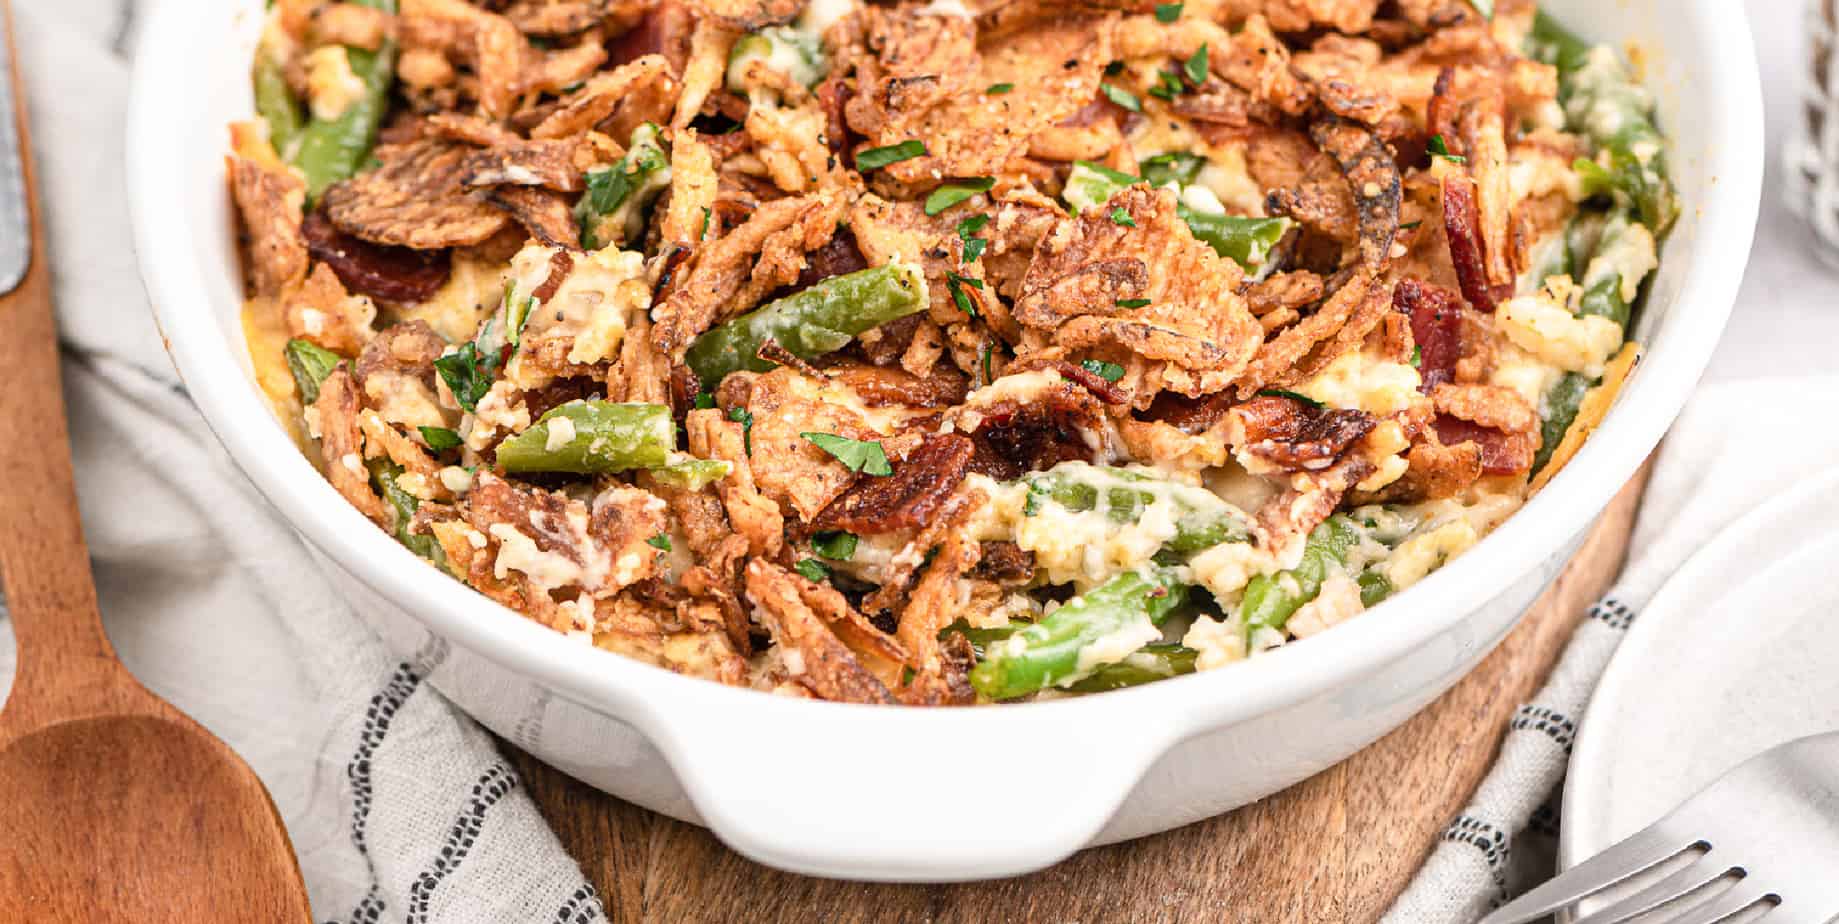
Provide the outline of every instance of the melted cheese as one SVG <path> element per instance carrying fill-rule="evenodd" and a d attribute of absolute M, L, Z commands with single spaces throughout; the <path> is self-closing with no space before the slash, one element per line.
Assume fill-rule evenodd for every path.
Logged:
<path fill-rule="evenodd" d="M 1363 351 L 1346 353 L 1334 360 L 1317 376 L 1298 385 L 1296 391 L 1331 407 L 1366 411 L 1380 418 L 1406 411 L 1417 398 L 1422 380 L 1417 370 L 1408 364 L 1387 361 Z"/>

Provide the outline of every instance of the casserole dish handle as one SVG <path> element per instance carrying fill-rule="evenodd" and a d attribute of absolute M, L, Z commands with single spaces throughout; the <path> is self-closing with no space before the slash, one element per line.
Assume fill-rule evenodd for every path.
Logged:
<path fill-rule="evenodd" d="M 1091 843 L 1150 765 L 1173 741 L 1153 720 L 1098 701 L 1031 706 L 928 710 L 843 705 L 800 711 L 800 722 L 751 724 L 709 712 L 676 716 L 654 736 L 706 824 L 727 844 L 758 862 L 809 875 L 881 881 L 951 881 L 1012 876 L 1049 866 Z"/>

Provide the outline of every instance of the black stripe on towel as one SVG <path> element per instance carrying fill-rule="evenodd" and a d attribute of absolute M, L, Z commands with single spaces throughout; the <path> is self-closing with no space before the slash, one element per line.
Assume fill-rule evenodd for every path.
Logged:
<path fill-rule="evenodd" d="M 553 919 L 554 924 L 587 924 L 600 918 L 602 911 L 598 901 L 597 891 L 591 883 L 583 883 L 562 905 Z"/>
<path fill-rule="evenodd" d="M 1605 596 L 1590 608 L 1588 614 L 1589 618 L 1599 620 L 1612 629 L 1625 630 L 1631 625 L 1636 615 L 1634 609 L 1611 596 Z"/>
<path fill-rule="evenodd" d="M 371 884 L 366 894 L 347 919 L 352 924 L 377 924 L 381 919 L 385 904 L 378 885 L 374 863 L 369 854 L 367 840 L 367 824 L 373 797 L 372 761 L 396 715 L 419 686 L 422 678 L 408 663 L 400 663 L 384 687 L 370 699 L 357 747 L 345 769 L 352 793 L 351 838 L 356 851 L 363 857 L 371 875 Z"/>
<path fill-rule="evenodd" d="M 1443 835 L 1443 839 L 1467 844 L 1482 852 L 1497 892 L 1504 891 L 1506 887 L 1506 867 L 1510 846 L 1509 838 L 1502 829 L 1486 821 L 1466 815 L 1460 815 L 1452 822 Z"/>
<path fill-rule="evenodd" d="M 475 781 L 466 804 L 455 821 L 429 868 L 420 873 L 410 887 L 406 924 L 425 924 L 429 917 L 430 898 L 439 884 L 459 867 L 475 844 L 483 829 L 486 813 L 520 784 L 516 772 L 500 761 L 493 765 Z"/>
<path fill-rule="evenodd" d="M 1576 731 L 1575 722 L 1565 715 L 1549 708 L 1530 704 L 1520 706 L 1510 724 L 1510 729 L 1516 731 L 1529 730 L 1545 734 L 1568 753 L 1572 747 Z"/>

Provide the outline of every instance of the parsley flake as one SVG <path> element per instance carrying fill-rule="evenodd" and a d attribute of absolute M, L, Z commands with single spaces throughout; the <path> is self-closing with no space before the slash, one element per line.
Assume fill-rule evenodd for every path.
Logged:
<path fill-rule="evenodd" d="M 1136 227 L 1137 223 L 1127 210 L 1120 206 L 1112 209 L 1109 216 L 1110 220 L 1116 224 L 1127 227 Z"/>
<path fill-rule="evenodd" d="M 861 441 L 822 432 L 804 432 L 799 435 L 832 456 L 853 472 L 860 472 L 875 476 L 887 476 L 893 473 L 881 442 L 875 440 Z"/>
<path fill-rule="evenodd" d="M 672 550 L 672 546 L 671 541 L 668 535 L 660 533 L 646 540 L 647 544 L 662 551 L 668 552 Z"/>
<path fill-rule="evenodd" d="M 753 415 L 746 408 L 737 406 L 730 409 L 728 415 L 729 420 L 741 423 L 743 427 L 744 441 L 744 449 L 747 455 L 751 456 L 751 428 L 754 422 Z"/>
<path fill-rule="evenodd" d="M 1164 70 L 1157 73 L 1157 84 L 1147 91 L 1151 96 L 1168 101 L 1172 101 L 1187 89 L 1183 82 L 1181 75 L 1171 71 Z"/>
<path fill-rule="evenodd" d="M 1467 163 L 1467 158 L 1462 156 L 1452 154 L 1442 134 L 1435 134 L 1431 139 L 1428 145 L 1428 151 L 1430 155 L 1446 160 L 1454 164 L 1460 165 Z"/>
<path fill-rule="evenodd" d="M 963 243 L 962 262 L 969 263 L 978 260 L 989 242 L 985 239 L 974 235 L 989 223 L 990 217 L 984 214 L 979 214 L 960 221 L 957 227 L 957 234 Z"/>
<path fill-rule="evenodd" d="M 1133 298 L 1129 299 L 1117 299 L 1114 304 L 1118 307 L 1128 309 L 1138 309 L 1147 306 L 1151 304 L 1151 300 L 1147 298 Z"/>
<path fill-rule="evenodd" d="M 947 286 L 956 307 L 973 320 L 979 316 L 975 302 L 964 290 L 964 285 L 981 290 L 984 286 L 983 280 L 964 276 L 952 271 L 947 271 Z"/>
<path fill-rule="evenodd" d="M 499 359 L 495 354 L 481 353 L 473 341 L 467 341 L 456 351 L 436 359 L 434 365 L 441 378 L 448 386 L 460 407 L 469 412 L 476 412 L 478 402 L 489 392 Z"/>
<path fill-rule="evenodd" d="M 848 561 L 853 557 L 858 545 L 858 537 L 846 531 L 830 531 L 817 533 L 812 540 L 813 550 L 822 558 L 835 561 Z"/>
<path fill-rule="evenodd" d="M 1003 95 L 1011 92 L 1014 88 L 1014 84 L 1010 82 L 1001 82 L 990 85 L 985 91 L 987 95 Z"/>
<path fill-rule="evenodd" d="M 456 431 L 445 427 L 425 426 L 419 426 L 419 431 L 425 442 L 431 450 L 438 452 L 456 448 L 461 445 L 462 441 Z"/>
<path fill-rule="evenodd" d="M 824 564 L 813 558 L 804 558 L 795 563 L 794 570 L 804 578 L 815 583 L 823 583 L 830 575 L 829 570 Z"/>
<path fill-rule="evenodd" d="M 1421 369 L 1422 359 L 1422 355 L 1421 346 L 1414 345 L 1412 353 L 1409 361 L 1411 366 L 1415 369 Z"/>
<path fill-rule="evenodd" d="M 1124 375 L 1124 369 L 1120 364 L 1097 360 L 1086 360 L 1079 363 L 1083 368 L 1094 373 L 1109 382 L 1116 382 Z"/>
<path fill-rule="evenodd" d="M 1419 220 L 1399 225 L 1399 230 L 1404 231 L 1411 230 L 1415 230 L 1423 224 L 1423 220 Z"/>
<path fill-rule="evenodd" d="M 1206 82 L 1209 69 L 1208 56 L 1208 45 L 1204 42 L 1196 53 L 1183 62 L 1183 71 L 1189 82 L 1198 87 Z"/>
<path fill-rule="evenodd" d="M 1142 107 L 1140 100 L 1133 94 L 1125 90 L 1115 87 L 1108 83 L 1100 83 L 1100 92 L 1114 104 L 1133 112 L 1142 112 Z"/>
<path fill-rule="evenodd" d="M 990 190 L 994 184 L 994 177 L 976 177 L 945 184 L 937 188 L 925 199 L 924 210 L 926 215 L 933 216 L 978 194 Z"/>
<path fill-rule="evenodd" d="M 706 240 L 711 222 L 712 212 L 710 207 L 705 206 L 701 208 L 701 223 L 698 235 L 698 240 Z"/>
<path fill-rule="evenodd" d="M 891 164 L 923 156 L 928 153 L 925 143 L 919 140 L 908 140 L 896 144 L 866 149 L 855 155 L 855 163 L 858 171 L 865 172 L 885 167 Z"/>
<path fill-rule="evenodd" d="M 693 398 L 693 407 L 697 409 L 710 409 L 716 406 L 715 396 L 710 392 L 700 392 Z"/>
<path fill-rule="evenodd" d="M 1160 3 L 1156 5 L 1154 14 L 1157 21 L 1165 24 L 1174 22 L 1181 16 L 1184 4 L 1180 2 L 1173 3 Z"/>

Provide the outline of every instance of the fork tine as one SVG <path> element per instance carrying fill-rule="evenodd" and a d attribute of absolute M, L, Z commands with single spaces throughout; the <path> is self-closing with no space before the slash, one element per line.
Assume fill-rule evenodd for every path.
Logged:
<path fill-rule="evenodd" d="M 1795 901 L 1789 898 L 1782 898 L 1781 903 L 1761 916 L 1761 920 L 1767 924 L 1827 924 L 1839 918 L 1839 907 L 1830 907 L 1823 911 L 1815 910 L 1813 905 L 1806 901 Z"/>
<path fill-rule="evenodd" d="M 1698 842 L 1670 835 L 1663 829 L 1662 822 L 1643 830 L 1501 907 L 1483 919 L 1479 924 L 1524 924 L 1542 917 L 1680 853 Z"/>
<path fill-rule="evenodd" d="M 1636 894 L 1575 922 L 1575 924 L 1614 924 L 1640 914 L 1681 896 L 1720 877 L 1730 870 L 1730 866 L 1715 861 L 1712 853 L 1707 853 L 1684 868 L 1669 875 L 1664 879 Z"/>
<path fill-rule="evenodd" d="M 1715 924 L 1752 906 L 1770 895 L 1769 891 L 1758 884 L 1753 884 L 1753 878 L 1747 877 L 1736 882 L 1729 888 L 1707 901 L 1691 907 L 1681 914 L 1668 920 L 1665 924 Z"/>

